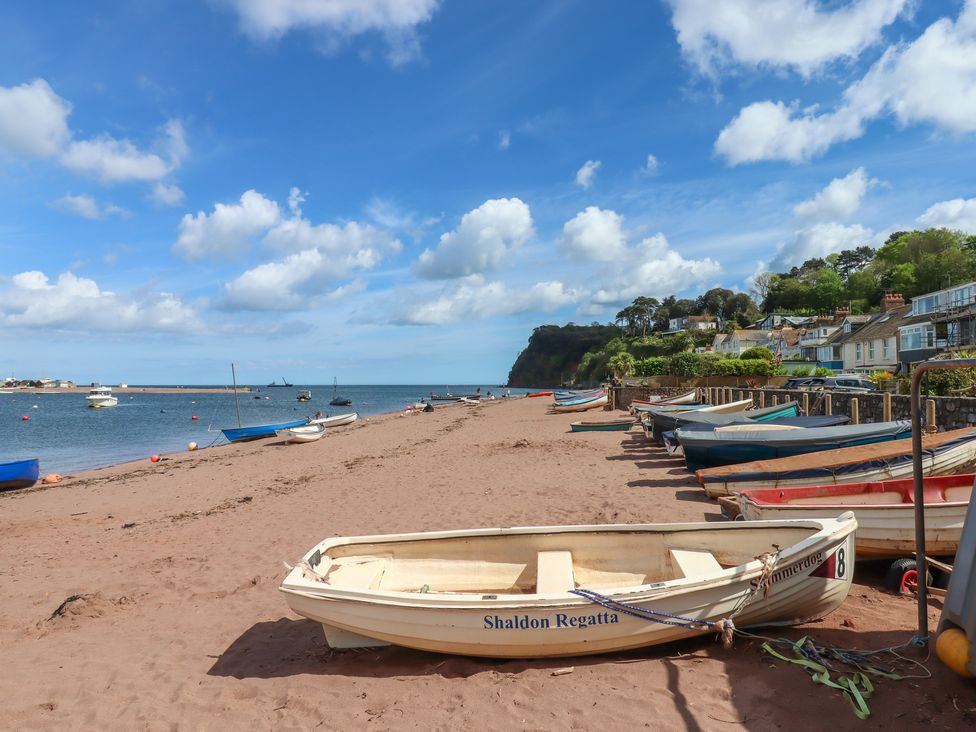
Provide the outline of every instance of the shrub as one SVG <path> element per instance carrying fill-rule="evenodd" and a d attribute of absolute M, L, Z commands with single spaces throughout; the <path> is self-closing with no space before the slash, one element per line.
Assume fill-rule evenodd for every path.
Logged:
<path fill-rule="evenodd" d="M 813 376 L 818 377 L 827 377 L 832 376 L 834 372 L 830 369 L 825 367 L 816 367 L 813 372 Z"/>
<path fill-rule="evenodd" d="M 742 375 L 742 362 L 738 360 L 725 358 L 727 359 L 722 359 L 715 364 L 715 374 L 719 376 L 727 376 L 736 377 Z"/>
<path fill-rule="evenodd" d="M 798 367 L 789 372 L 791 376 L 796 377 L 808 377 L 812 374 L 812 369 L 808 367 Z"/>
<path fill-rule="evenodd" d="M 760 358 L 761 359 L 750 359 L 740 360 L 741 376 L 771 376 L 775 374 L 777 366 L 768 360 Z"/>
<path fill-rule="evenodd" d="M 634 369 L 635 376 L 645 377 L 665 375 L 669 372 L 669 359 L 661 357 L 650 357 L 636 361 Z"/>
<path fill-rule="evenodd" d="M 609 359 L 607 365 L 611 373 L 619 379 L 633 374 L 636 362 L 634 356 L 626 352 L 622 352 L 616 354 Z"/>
<path fill-rule="evenodd" d="M 675 355 L 669 359 L 669 369 L 670 374 L 676 376 L 695 377 L 704 375 L 704 361 L 699 353 L 692 352 L 683 352 Z"/>
<path fill-rule="evenodd" d="M 774 359 L 774 355 L 771 350 L 765 347 L 753 347 L 745 350 L 739 355 L 740 360 L 746 360 L 763 359 L 771 361 Z"/>

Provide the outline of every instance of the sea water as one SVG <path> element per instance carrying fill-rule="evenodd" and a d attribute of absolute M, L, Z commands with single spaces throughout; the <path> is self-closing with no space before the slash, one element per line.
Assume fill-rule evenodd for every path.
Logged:
<path fill-rule="evenodd" d="M 193 393 L 193 388 L 218 388 L 222 387 L 186 387 L 187 393 L 117 392 L 119 406 L 99 409 L 87 408 L 86 392 L 60 393 L 17 392 L 0 395 L 0 463 L 29 458 L 39 458 L 41 474 L 75 472 L 145 458 L 153 454 L 184 451 L 192 440 L 201 448 L 228 442 L 218 430 L 238 426 L 234 394 L 229 389 L 219 393 Z M 323 416 L 358 412 L 361 418 L 403 410 L 411 404 L 448 391 L 444 385 L 342 386 L 337 393 L 352 400 L 351 407 L 330 407 L 334 387 L 297 385 L 290 387 L 251 387 L 251 391 L 238 391 L 241 425 L 248 426 L 293 421 L 321 412 Z M 455 395 L 469 394 L 480 388 L 481 394 L 522 396 L 529 390 L 480 385 L 453 385 L 448 388 Z M 300 388 L 312 391 L 312 401 L 300 402 L 296 399 Z M 451 402 L 434 402 L 435 409 Z"/>

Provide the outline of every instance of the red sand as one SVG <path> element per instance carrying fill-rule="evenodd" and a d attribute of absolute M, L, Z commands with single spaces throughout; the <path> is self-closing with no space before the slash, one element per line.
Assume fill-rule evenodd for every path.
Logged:
<path fill-rule="evenodd" d="M 544 400 L 512 400 L 407 417 L 393 415 L 334 430 L 318 443 L 286 446 L 274 439 L 127 464 L 68 478 L 59 485 L 1 495 L 0 654 L 4 727 L 15 729 L 310 729 L 738 729 L 969 728 L 976 719 L 976 688 L 929 658 L 933 679 L 876 682 L 870 722 L 859 722 L 837 691 L 813 684 L 801 669 L 761 657 L 758 643 L 740 638 L 729 652 L 709 637 L 621 654 L 548 661 L 494 661 L 443 656 L 396 648 L 334 653 L 326 646 L 319 626 L 290 614 L 276 588 L 285 572 L 281 560 L 294 561 L 325 535 L 379 533 L 510 525 L 715 520 L 719 513 L 677 461 L 648 446 L 640 432 L 568 433 L 578 414 L 546 415 Z M 915 600 L 882 591 L 883 565 L 858 565 L 856 583 L 845 605 L 823 621 L 775 633 L 793 638 L 812 632 L 820 641 L 871 649 L 903 643 L 914 634 Z M 933 629 L 940 613 L 937 598 L 929 609 Z"/>

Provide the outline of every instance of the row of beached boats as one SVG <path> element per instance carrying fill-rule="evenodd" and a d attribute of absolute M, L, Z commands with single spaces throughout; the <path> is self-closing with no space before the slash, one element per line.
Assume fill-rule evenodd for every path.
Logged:
<path fill-rule="evenodd" d="M 397 645 L 438 652 L 478 656 L 523 658 L 579 655 L 623 650 L 716 632 L 728 641 L 735 628 L 795 624 L 824 616 L 843 603 L 851 585 L 857 523 L 853 513 L 841 511 L 832 516 L 747 522 L 523 527 L 330 538 L 313 547 L 287 575 L 280 588 L 293 611 L 322 624 L 328 643 L 334 648 Z M 606 405 L 608 394 L 603 389 L 580 393 L 536 393 L 554 398 L 550 408 L 553 413 L 587 411 Z M 726 410 L 696 404 L 694 393 L 645 403 L 677 414 L 699 405 L 703 416 L 727 414 Z M 606 431 L 632 428 L 636 419 L 632 417 L 574 422 L 572 431 Z"/>

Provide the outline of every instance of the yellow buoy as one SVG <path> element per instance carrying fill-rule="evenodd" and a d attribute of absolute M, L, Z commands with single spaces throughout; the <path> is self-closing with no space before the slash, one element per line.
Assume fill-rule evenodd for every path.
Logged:
<path fill-rule="evenodd" d="M 936 643 L 936 653 L 939 659 L 948 667 L 963 677 L 972 678 L 973 674 L 966 668 L 970 659 L 969 650 L 970 643 L 965 633 L 960 628 L 950 628 L 939 634 Z"/>

